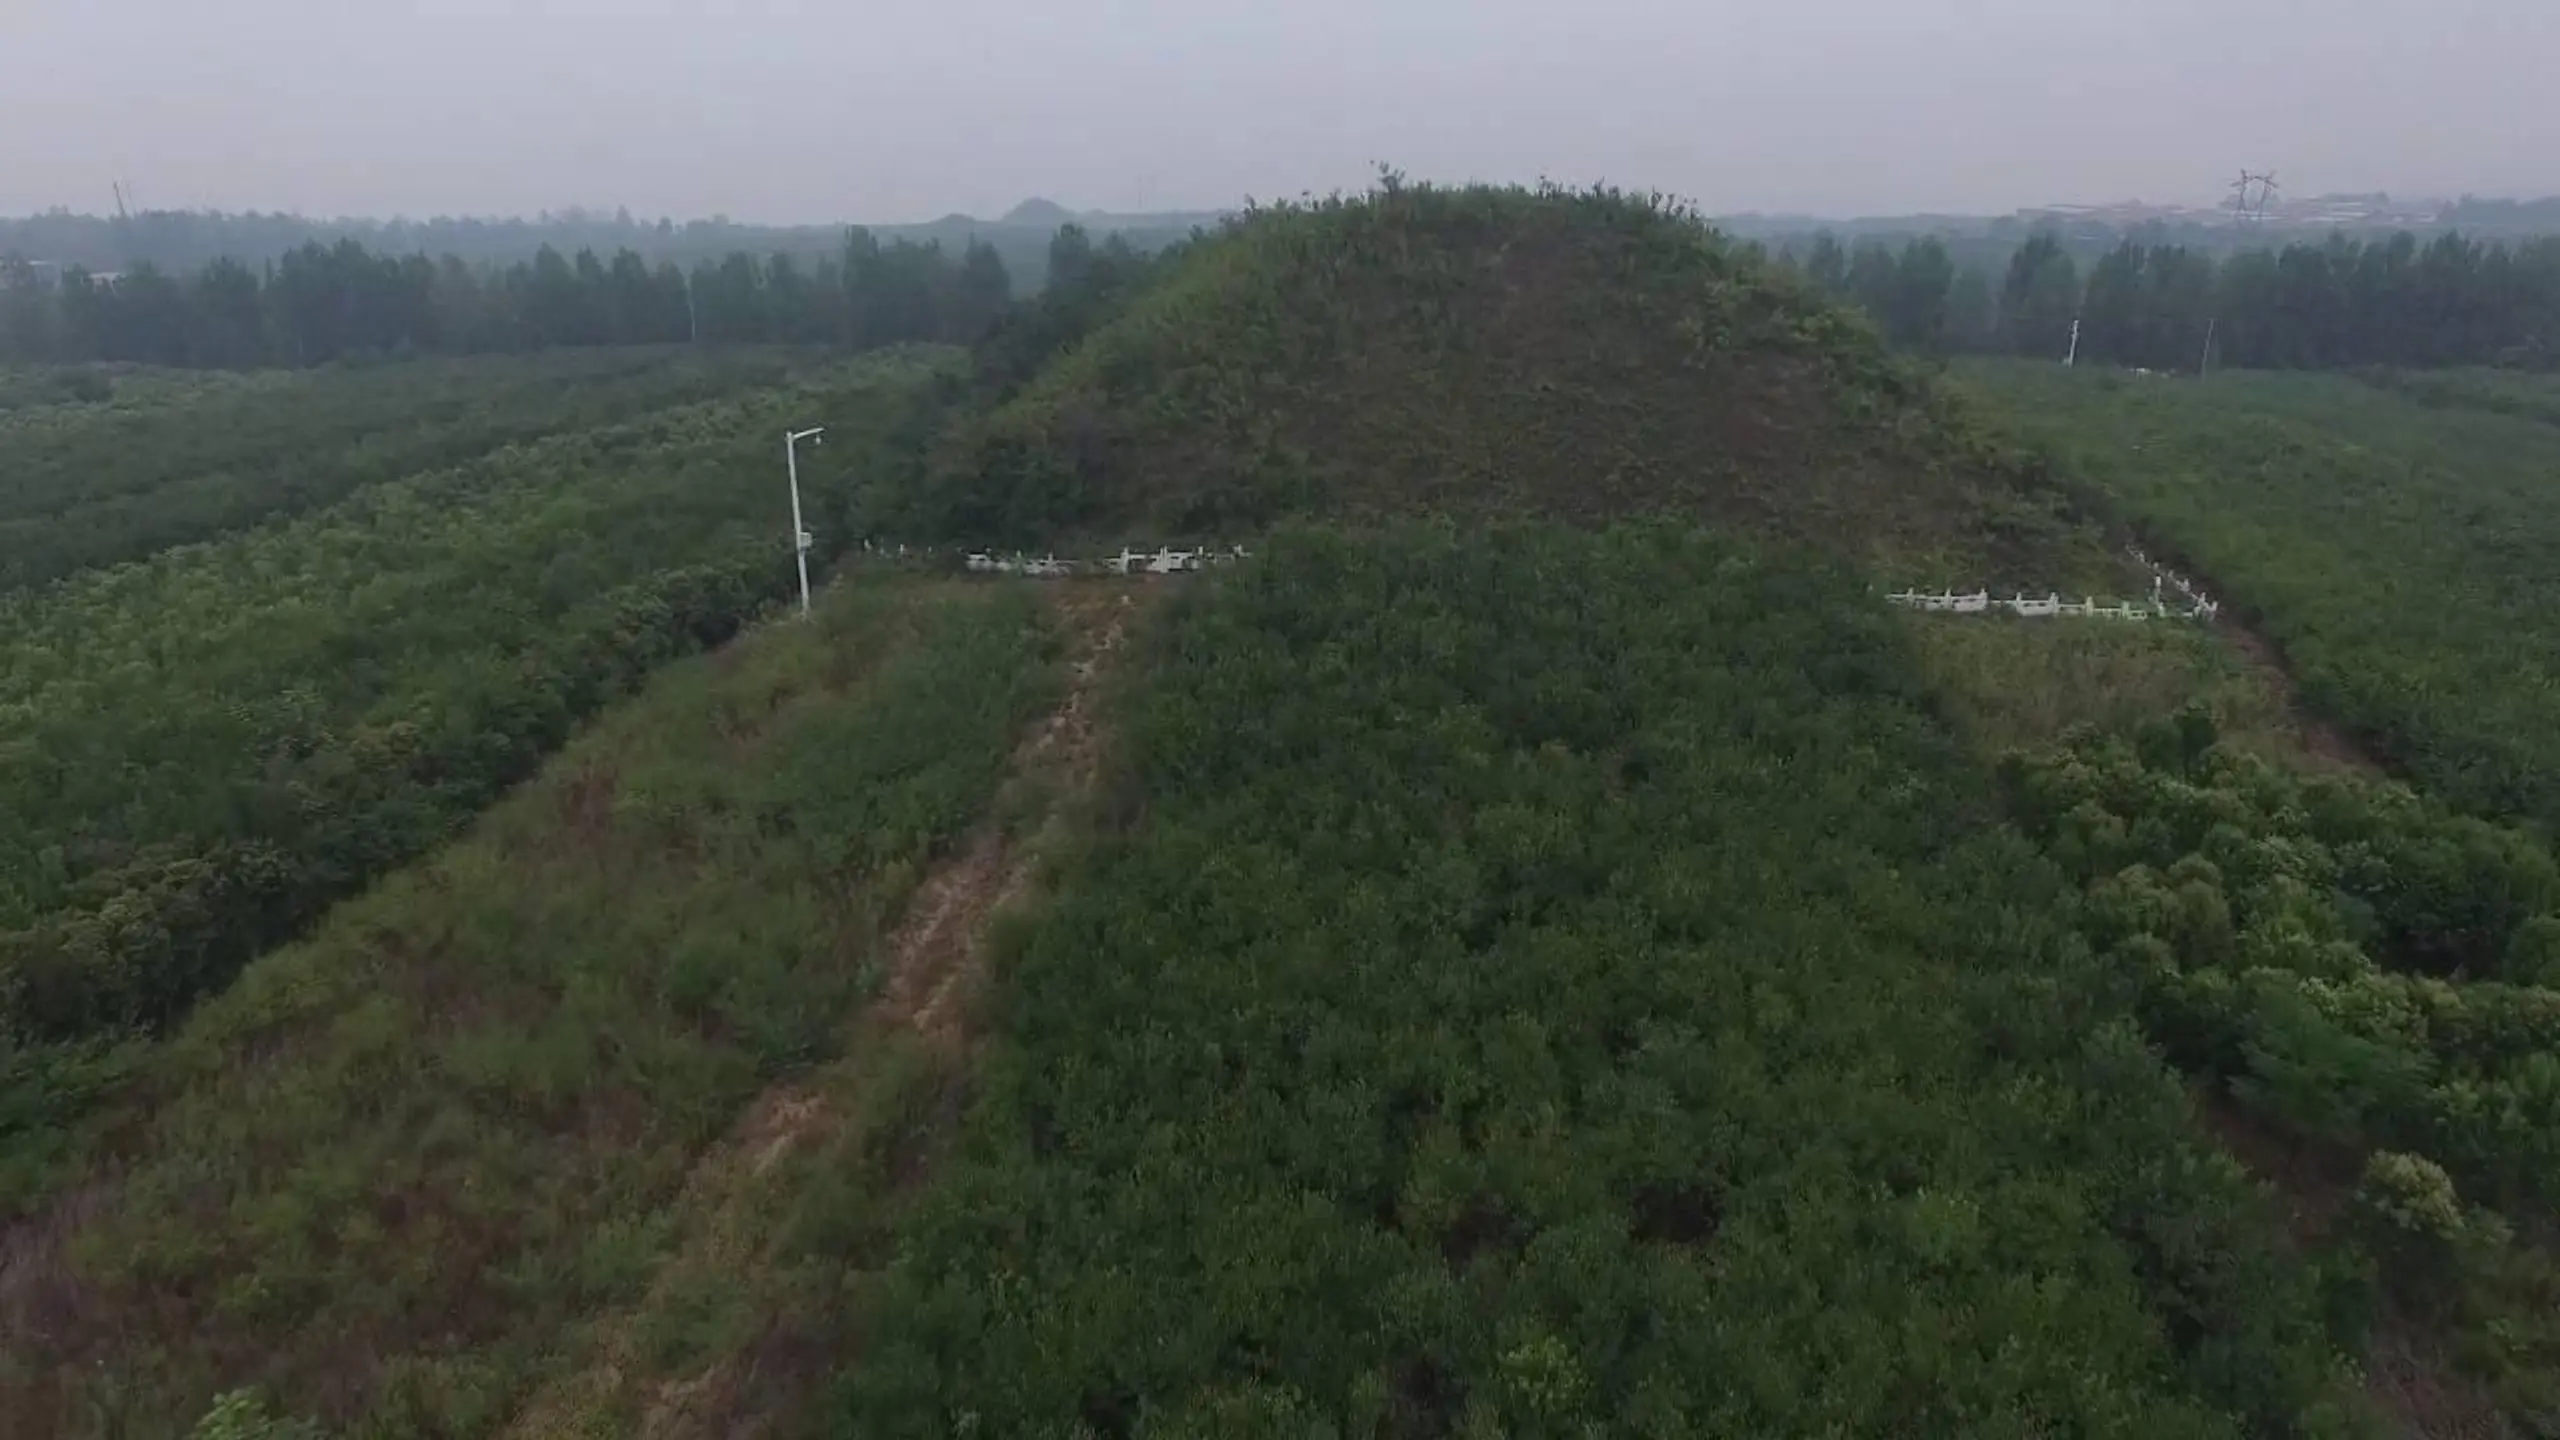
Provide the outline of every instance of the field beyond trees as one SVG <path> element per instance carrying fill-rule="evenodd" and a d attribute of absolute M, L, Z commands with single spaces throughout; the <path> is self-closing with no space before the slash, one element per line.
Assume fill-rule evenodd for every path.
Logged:
<path fill-rule="evenodd" d="M 790 585 L 789 512 L 777 450 L 786 426 L 829 419 L 838 445 L 803 468 L 824 545 L 843 546 L 852 475 L 877 464 L 941 361 L 929 352 L 810 364 L 783 374 L 766 360 L 707 367 L 730 395 L 518 440 L 501 425 L 461 418 L 408 453 L 436 466 L 383 478 L 365 445 L 301 472 L 344 497 L 197 543 L 0 597 L 0 802 L 14 822 L 0 838 L 0 1210 L 15 1206 L 82 1106 L 124 1070 L 133 1041 L 165 1029 L 261 950 L 294 934 L 330 904 L 445 840 L 567 738 L 575 725 L 666 661 L 727 638 Z M 323 447 L 347 433 L 328 411 L 274 411 L 268 447 L 238 461 L 242 496 L 293 466 L 292 433 Z M 359 377 L 332 384 L 296 376 L 239 398 L 254 413 L 281 395 L 388 403 Z M 584 392 L 572 386 L 555 406 L 574 421 Z M 521 372 L 511 361 L 490 373 L 493 387 Z"/>
<path fill-rule="evenodd" d="M 2340 376 L 2222 373 L 2203 383 L 2020 363 L 1966 367 L 1962 375 L 2049 459 L 2062 482 L 2139 533 L 2155 552 L 2201 576 L 2279 651 L 2307 700 L 2413 781 L 2458 806 L 2560 830 L 2560 571 L 2550 561 L 2559 551 L 2560 383 L 2486 371 L 2399 375 L 2380 385 Z"/>
<path fill-rule="evenodd" d="M 325 505 L 374 483 L 443 468 L 513 445 L 595 428 L 668 408 L 781 383 L 794 364 L 791 351 L 695 350 L 660 347 L 376 365 L 303 372 L 70 371 L 95 386 L 96 399 L 0 410 L 0 586 L 37 584 Z"/>

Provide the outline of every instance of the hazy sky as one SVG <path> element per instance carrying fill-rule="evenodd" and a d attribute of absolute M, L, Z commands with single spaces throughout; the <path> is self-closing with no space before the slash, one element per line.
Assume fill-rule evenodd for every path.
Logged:
<path fill-rule="evenodd" d="M 518 213 L 573 204 L 760 220 L 923 219 L 954 210 L 990 215 L 1035 192 L 1080 208 L 1188 208 L 1359 185 L 1381 159 L 1423 178 L 1607 180 L 1679 192 L 1716 211 L 1894 212 L 2136 197 L 2206 202 L 2239 166 L 2278 169 L 2289 191 L 2560 193 L 2560 0 L 1250 0 L 8 0 L 0 6 L 0 212 L 111 208 L 110 179 L 126 179 L 144 204 L 349 214 Z"/>

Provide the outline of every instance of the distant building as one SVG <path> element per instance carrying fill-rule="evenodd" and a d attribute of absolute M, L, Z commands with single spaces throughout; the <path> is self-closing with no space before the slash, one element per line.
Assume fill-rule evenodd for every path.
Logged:
<path fill-rule="evenodd" d="M 35 287 L 40 291 L 52 291 L 60 289 L 67 274 L 76 267 L 45 260 L 32 260 L 26 262 L 33 276 Z M 118 284 L 124 276 L 122 271 L 89 271 L 88 277 L 92 284 L 110 288 Z"/>

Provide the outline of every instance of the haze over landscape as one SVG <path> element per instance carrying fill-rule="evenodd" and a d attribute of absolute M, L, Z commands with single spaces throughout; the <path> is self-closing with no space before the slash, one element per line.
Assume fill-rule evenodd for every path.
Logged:
<path fill-rule="evenodd" d="M 863 1440 L 883 1436 L 1416 1440 L 1779 1435 L 2519 1440 L 2560 1429 L 2560 114 L 2553 0 L 1855 0 L 1826 7 L 1436 0 L 827 6 L 778 0 L 41 0 L 0 26 L 0 1440 Z"/>
<path fill-rule="evenodd" d="M 2046 202 L 2142 198 L 2207 204 L 2240 165 L 2281 170 L 2291 194 L 2378 189 L 2439 196 L 2560 191 L 2560 112 L 2544 89 L 2560 68 L 2560 20 L 2543 0 L 2364 1 L 2313 7 L 2290 0 L 1927 0 L 1812 6 L 1322 0 L 1131 0 L 1066 8 L 1006 0 L 842 6 L 771 0 L 136 0 L 132 4 L 14 6 L 0 53 L 0 213 L 111 209 L 118 178 L 150 207 L 389 215 L 526 213 L 575 205 L 780 222 L 925 220 L 953 211 L 992 216 L 1028 194 L 1114 211 L 1191 209 L 1361 185 L 1381 159 L 1434 179 L 1609 181 L 1690 196 L 1711 212 L 1998 212 Z"/>

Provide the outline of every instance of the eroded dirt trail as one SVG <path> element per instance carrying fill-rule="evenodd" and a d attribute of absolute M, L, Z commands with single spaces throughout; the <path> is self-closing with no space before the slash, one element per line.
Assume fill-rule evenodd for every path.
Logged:
<path fill-rule="evenodd" d="M 2214 633 L 2239 656 L 2242 664 L 2264 676 L 2286 706 L 2296 737 L 2306 753 L 2326 764 L 2370 779 L 2387 773 L 2381 762 L 2341 727 L 2312 710 L 2301 696 L 2297 682 L 2278 647 L 2266 636 L 2235 614 L 2224 613 L 2213 620 Z"/>
<path fill-rule="evenodd" d="M 2162 550 L 2177 557 L 2166 566 L 2155 566 L 2149 551 L 2158 541 L 2137 534 L 2133 549 L 2146 568 L 2178 578 L 2224 600 L 2210 621 L 2213 632 L 2249 671 L 2259 676 L 2284 706 L 2296 742 L 2307 757 L 2323 765 L 2368 777 L 2384 775 L 2386 767 L 2342 727 L 2313 710 L 2303 699 L 2296 679 L 2279 646 L 2245 617 L 2216 576 L 2198 568 L 2192 560 L 2163 545 Z"/>
<path fill-rule="evenodd" d="M 588 1333 L 581 1366 L 540 1389 L 506 1432 L 517 1437 L 641 1435 L 655 1439 L 756 1435 L 819 1380 L 829 1357 L 810 1354 L 787 1313 L 797 1303 L 778 1253 L 793 1161 L 863 1145 L 880 1122 L 876 1089 L 923 1093 L 932 1136 L 894 1165 L 891 1188 L 910 1188 L 922 1179 L 965 1098 L 966 1063 L 993 920 L 1031 891 L 1044 855 L 1099 771 L 1105 741 L 1096 717 L 1102 684 L 1152 586 L 1135 582 L 1056 585 L 1047 590 L 1067 652 L 1067 683 L 1060 704 L 1025 736 L 989 815 L 918 886 L 886 944 L 883 982 L 875 998 L 848 1020 L 842 1058 L 764 1093 L 697 1163 L 673 1208 L 674 1248 L 637 1304 L 600 1320 Z M 704 1307 L 706 1295 L 732 1318 L 716 1340 L 678 1358 L 664 1354 L 667 1332 Z"/>

